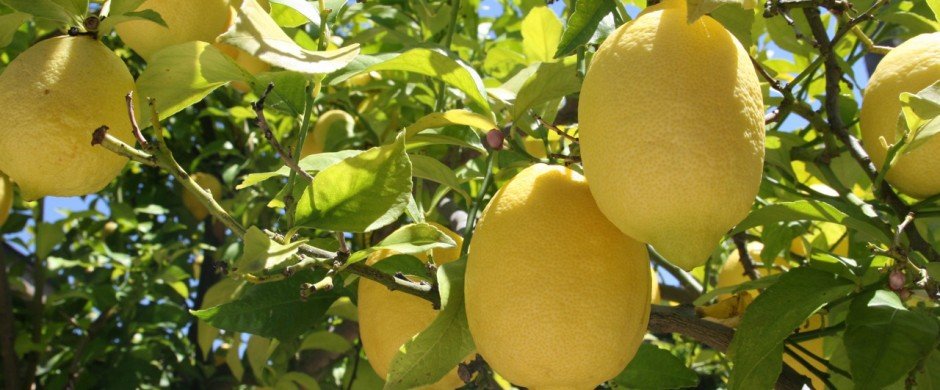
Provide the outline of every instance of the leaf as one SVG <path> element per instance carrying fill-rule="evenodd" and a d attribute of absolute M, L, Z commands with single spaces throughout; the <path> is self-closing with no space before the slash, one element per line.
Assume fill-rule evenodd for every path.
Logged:
<path fill-rule="evenodd" d="M 454 109 L 441 113 L 434 112 L 419 119 L 413 124 L 407 127 L 406 132 L 408 139 L 424 130 L 431 128 L 437 128 L 452 125 L 463 125 L 472 127 L 483 131 L 487 131 L 498 128 L 495 122 L 488 117 L 465 110 Z"/>
<path fill-rule="evenodd" d="M 747 51 L 753 44 L 753 40 L 752 28 L 755 21 L 755 12 L 750 9 L 746 9 L 739 7 L 721 7 L 711 12 L 710 16 L 719 22 L 736 37 Z"/>
<path fill-rule="evenodd" d="M 163 49 L 154 54 L 147 67 L 137 80 L 137 91 L 142 98 L 154 98 L 161 119 L 167 118 L 201 100 L 215 89 L 231 81 L 249 81 L 253 77 L 240 68 L 235 62 L 212 45 L 206 42 L 192 41 Z"/>
<path fill-rule="evenodd" d="M 39 19 L 48 19 L 63 24 L 68 24 L 81 25 L 83 18 L 84 10 L 76 12 L 54 0 L 3 0 L 4 3 L 15 10 L 32 16 Z"/>
<path fill-rule="evenodd" d="M 234 377 L 240 381 L 242 379 L 244 372 L 244 367 L 240 355 L 241 335 L 235 334 L 230 347 L 226 355 L 226 363 L 230 369 Z"/>
<path fill-rule="evenodd" d="M 237 47 L 267 63 L 289 70 L 307 74 L 328 74 L 343 68 L 353 60 L 359 53 L 359 45 L 355 44 L 335 50 L 321 51 L 311 51 L 302 48 L 293 41 L 261 7 L 255 0 L 243 0 L 242 5 L 237 10 L 234 25 L 225 33 L 219 37 L 220 41 Z"/>
<path fill-rule="evenodd" d="M 693 305 L 698 306 L 702 306 L 706 304 L 714 298 L 720 295 L 729 294 L 734 294 L 743 291 L 766 288 L 772 285 L 778 281 L 781 275 L 779 274 L 774 274 L 755 280 L 751 280 L 737 285 L 711 289 L 694 300 Z"/>
<path fill-rule="evenodd" d="M 284 340 L 298 336 L 319 322 L 325 312 L 338 295 L 335 290 L 317 292 L 303 301 L 300 295 L 301 284 L 314 283 L 325 277 L 325 271 L 300 271 L 290 278 L 280 281 L 246 286 L 242 295 L 230 302 L 206 309 L 191 311 L 193 315 L 220 329 L 248 333 L 270 338 Z"/>
<path fill-rule="evenodd" d="M 260 381 L 264 381 L 263 370 L 267 365 L 267 362 L 270 355 L 271 340 L 269 339 L 253 335 L 250 337 L 246 347 L 245 356 L 256 379 Z"/>
<path fill-rule="evenodd" d="M 377 244 L 369 248 L 356 252 L 348 259 L 347 263 L 354 263 L 363 260 L 371 253 L 380 250 L 387 250 L 402 254 L 407 254 L 422 253 L 428 250 L 439 248 L 452 248 L 456 246 L 456 242 L 450 237 L 432 225 L 425 223 L 414 223 L 399 228 L 387 237 Z"/>
<path fill-rule="evenodd" d="M 940 80 L 915 94 L 907 93 L 902 93 L 899 98 L 901 102 L 901 116 L 906 127 L 909 132 L 907 145 L 901 150 L 901 155 L 909 153 L 923 145 L 934 136 L 940 132 Z"/>
<path fill-rule="evenodd" d="M 814 200 L 799 200 L 801 201 L 785 202 L 768 205 L 753 212 L 733 230 L 732 234 L 742 232 L 754 227 L 784 222 L 799 221 L 807 220 L 837 223 L 886 242 L 890 242 L 888 235 L 877 226 L 869 222 L 867 218 L 858 218 L 850 216 L 830 204 Z"/>
<path fill-rule="evenodd" d="M 463 126 L 448 126 L 442 128 L 425 130 L 413 137 L 409 138 L 407 146 L 409 150 L 425 146 L 443 144 L 469 148 L 486 156 L 487 152 L 478 133 Z"/>
<path fill-rule="evenodd" d="M 695 21 L 702 16 L 709 13 L 722 6 L 728 4 L 735 4 L 743 8 L 748 10 L 752 9 L 756 6 L 757 0 L 686 0 L 688 7 L 688 22 L 691 23 Z"/>
<path fill-rule="evenodd" d="M 303 158 L 298 164 L 303 171 L 313 174 L 321 171 L 343 160 L 360 154 L 363 151 L 355 150 L 345 150 L 337 152 L 321 153 L 311 155 Z M 246 175 L 241 183 L 235 189 L 239 190 L 250 187 L 269 179 L 276 177 L 288 177 L 292 168 L 285 166 L 275 172 L 255 173 Z"/>
<path fill-rule="evenodd" d="M 927 4 L 933 13 L 934 15 L 934 19 L 936 22 L 940 23 L 940 0 L 926 0 Z"/>
<path fill-rule="evenodd" d="M 357 67 L 364 66 L 359 70 L 352 73 L 346 73 L 330 82 L 333 86 L 357 75 L 373 71 L 389 70 L 410 72 L 420 74 L 438 79 L 465 93 L 470 100 L 486 114 L 490 114 L 491 108 L 485 96 L 485 91 L 482 80 L 475 70 L 462 62 L 450 57 L 439 49 L 415 48 L 393 56 L 370 57 L 360 58 L 366 62 L 360 63 Z"/>
<path fill-rule="evenodd" d="M 748 308 L 729 348 L 728 354 L 734 364 L 729 383 L 729 389 L 763 389 L 772 388 L 781 370 L 784 340 L 812 314 L 823 305 L 837 298 L 844 297 L 854 290 L 854 284 L 829 273 L 801 266 L 782 275 L 777 283 L 771 286 L 758 296 Z"/>
<path fill-rule="evenodd" d="M 850 370 L 857 389 L 879 389 L 895 382 L 902 378 L 936 347 L 940 328 L 936 319 L 919 312 L 907 310 L 893 291 L 880 290 L 854 299 L 845 321 L 846 325 L 844 340 L 850 363 Z"/>
<path fill-rule="evenodd" d="M 9 45 L 13 40 L 15 34 L 23 23 L 30 19 L 30 15 L 20 12 L 13 12 L 6 14 L 0 15 L 0 48 L 3 48 Z"/>
<path fill-rule="evenodd" d="M 39 258 L 45 258 L 61 243 L 65 240 L 65 230 L 62 223 L 61 222 L 52 223 L 44 222 L 39 225 L 38 231 L 36 234 L 36 256 Z"/>
<path fill-rule="evenodd" d="M 469 202 L 470 198 L 469 194 L 460 186 L 460 182 L 453 170 L 448 167 L 436 159 L 424 155 L 408 154 L 412 164 L 413 176 L 433 181 L 444 185 L 452 189 L 463 197 Z"/>
<path fill-rule="evenodd" d="M 512 111 L 514 120 L 526 117 L 528 110 L 540 104 L 578 92 L 582 83 L 577 74 L 576 59 L 573 55 L 559 60 L 540 64 L 534 74 L 528 78 L 519 90 L 514 102 Z"/>
<path fill-rule="evenodd" d="M 318 10 L 314 3 L 304 0 L 270 0 L 271 6 L 271 12 L 273 19 L 277 21 L 278 25 L 285 27 L 297 27 L 309 22 L 313 23 L 314 27 L 319 28 L 321 18 Z"/>
<path fill-rule="evenodd" d="M 244 282 L 229 278 L 224 278 L 217 283 L 211 286 L 206 292 L 202 302 L 201 308 L 215 307 L 231 300 L 236 291 L 242 286 Z M 211 326 L 202 320 L 198 320 L 198 344 L 203 353 L 203 357 L 208 357 L 212 349 L 212 345 L 219 333 L 218 329 Z"/>
<path fill-rule="evenodd" d="M 349 232 L 366 232 L 374 230 L 393 222 L 401 215 L 407 205 L 412 187 L 412 168 L 404 147 L 405 137 L 401 135 L 392 144 L 370 149 L 356 156 L 348 158 L 327 168 L 317 175 L 311 185 L 305 189 L 296 206 L 296 220 L 299 225 L 322 229 Z"/>
<path fill-rule="evenodd" d="M 668 351 L 651 344 L 641 344 L 635 355 L 625 369 L 613 381 L 621 386 L 638 389 L 670 389 L 696 387 L 700 381 L 696 372 L 685 366 L 683 361 Z"/>
<path fill-rule="evenodd" d="M 416 257 L 412 255 L 402 254 L 397 254 L 382 259 L 374 264 L 373 268 L 382 272 L 393 276 L 397 273 L 401 272 L 402 274 L 425 279 L 429 279 L 427 275 L 427 264 Z"/>
<path fill-rule="evenodd" d="M 118 14 L 110 15 L 101 21 L 99 28 L 99 33 L 104 32 L 109 32 L 117 25 L 121 23 L 133 20 L 145 20 L 150 21 L 162 26 L 167 27 L 166 23 L 160 15 L 156 11 L 149 9 L 138 11 L 129 11 Z"/>
<path fill-rule="evenodd" d="M 319 390 L 320 388 L 319 384 L 316 379 L 303 372 L 293 371 L 279 376 L 273 390 Z"/>
<path fill-rule="evenodd" d="M 256 227 L 252 226 L 247 231 L 243 239 L 244 245 L 242 256 L 236 261 L 234 271 L 241 274 L 255 273 L 264 270 L 266 271 L 284 267 L 286 262 L 297 253 L 299 247 L 307 242 L 307 240 L 300 240 L 284 245 L 278 243 L 274 241 L 266 234 Z"/>
<path fill-rule="evenodd" d="M 344 353 L 353 347 L 351 342 L 345 338 L 335 333 L 328 331 L 318 331 L 312 333 L 305 338 L 298 351 L 309 350 L 322 350 L 335 353 Z"/>
<path fill-rule="evenodd" d="M 562 34 L 562 25 L 553 11 L 546 6 L 540 6 L 531 9 L 521 23 L 521 30 L 524 52 L 529 62 L 544 62 L 549 61 L 554 58 L 556 49 L 559 45 Z"/>
<path fill-rule="evenodd" d="M 441 295 L 442 309 L 430 326 L 402 346 L 391 362 L 385 388 L 389 390 L 414 388 L 435 383 L 442 378 L 476 349 L 469 331 L 464 304 L 463 288 L 466 259 L 441 265 L 437 274 Z"/>
<path fill-rule="evenodd" d="M 934 349 L 926 359 L 925 359 L 922 370 L 918 372 L 916 376 L 917 388 L 923 390 L 936 390 L 940 389 L 940 350 Z"/>
<path fill-rule="evenodd" d="M 559 58 L 573 54 L 577 48 L 588 43 L 593 36 L 603 18 L 615 10 L 614 1 L 621 1 L 619 0 L 577 0 L 574 11 L 567 21 L 567 25 L 561 37 L 557 48 L 555 52 L 554 58 Z"/>

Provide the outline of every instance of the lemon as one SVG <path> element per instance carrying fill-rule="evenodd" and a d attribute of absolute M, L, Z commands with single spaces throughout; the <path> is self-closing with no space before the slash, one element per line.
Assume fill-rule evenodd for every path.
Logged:
<path fill-rule="evenodd" d="M 222 184 L 216 177 L 208 173 L 196 172 L 191 175 L 192 179 L 201 187 L 211 192 L 213 198 L 217 201 L 221 200 L 222 188 Z M 183 193 L 182 200 L 184 205 L 198 222 L 204 219 L 210 214 L 208 210 L 198 199 L 198 198 L 188 190 Z"/>
<path fill-rule="evenodd" d="M 685 0 L 667 0 L 657 6 L 650 7 L 635 20 L 622 26 L 606 39 L 595 55 L 582 87 L 579 105 L 581 150 L 585 173 L 600 210 L 627 235 L 650 244 L 669 261 L 687 270 L 704 263 L 725 233 L 748 214 L 760 185 L 764 153 L 764 112 L 759 81 L 746 51 L 721 24 L 706 15 L 688 25 Z"/>
<path fill-rule="evenodd" d="M 376 282 L 360 278 L 358 290 L 358 311 L 360 334 L 363 348 L 370 364 L 377 374 L 383 379 L 387 377 L 391 362 L 401 346 L 430 325 L 438 314 L 426 300 L 398 291 L 391 291 L 386 287 Z M 459 258 L 462 239 L 459 235 L 436 223 L 430 223 L 455 240 L 457 245 L 453 248 L 438 248 L 431 251 L 435 263 L 439 265 L 451 262 Z M 431 389 L 455 389 L 464 385 L 463 381 L 458 378 L 456 368 L 438 382 L 427 387 Z M 367 265 L 373 265 L 396 253 L 385 250 L 381 250 L 372 254 L 367 260 Z M 428 257 L 420 254 L 420 259 L 426 262 Z"/>
<path fill-rule="evenodd" d="M 124 95 L 135 90 L 134 81 L 124 63 L 104 45 L 91 37 L 57 37 L 40 42 L 17 57 L 0 76 L 0 124 L 0 169 L 18 185 L 24 198 L 29 201 L 45 196 L 80 196 L 100 191 L 119 174 L 127 160 L 103 148 L 90 145 L 93 131 L 104 124 L 110 128 L 110 134 L 128 143 L 133 143 Z"/>
<path fill-rule="evenodd" d="M 338 110 L 330 110 L 320 115 L 312 131 L 308 134 L 301 151 L 301 158 L 310 155 L 332 150 L 338 142 L 353 136 L 355 121 L 353 117 L 344 111 Z"/>
<path fill-rule="evenodd" d="M 14 196 L 12 184 L 7 177 L 0 173 L 0 227 L 4 224 L 9 217 L 12 207 Z"/>
<path fill-rule="evenodd" d="M 892 50 L 884 57 L 871 77 L 864 93 L 860 119 L 860 125 L 864 145 L 878 170 L 882 169 L 888 150 L 882 146 L 879 138 L 883 136 L 889 145 L 897 142 L 898 121 L 901 109 L 899 95 L 904 92 L 916 93 L 940 80 L 940 32 L 927 34 L 922 34 L 910 39 Z M 934 137 L 921 146 L 898 158 L 886 175 L 886 180 L 891 184 L 906 194 L 917 198 L 925 198 L 940 193 L 940 175 L 935 174 L 940 167 L 940 138 Z"/>
<path fill-rule="evenodd" d="M 532 156 L 541 159 L 547 158 L 547 153 L 544 141 L 540 138 L 530 136 L 526 136 L 523 141 L 523 145 L 527 153 Z M 549 131 L 547 134 L 548 143 L 550 150 L 557 151 L 561 145 L 561 136 L 557 133 L 553 131 Z"/>
<path fill-rule="evenodd" d="M 746 275 L 744 267 L 740 260 L 740 252 L 736 249 L 731 251 L 722 268 L 718 275 L 716 288 L 735 286 L 752 280 Z M 765 265 L 757 265 L 762 262 L 760 255 L 763 248 L 763 244 L 756 242 L 752 242 L 747 245 L 748 252 L 750 257 L 754 263 L 759 276 L 766 276 L 780 273 L 780 270 L 775 267 L 769 268 Z M 779 257 L 774 262 L 775 266 L 789 267 L 789 263 L 785 258 Z M 731 294 L 723 294 L 719 296 L 719 300 L 726 299 Z"/>
<path fill-rule="evenodd" d="M 479 352 L 497 373 L 515 384 L 535 389 L 590 389 L 620 373 L 635 354 L 646 332 L 651 301 L 650 268 L 646 246 L 624 235 L 601 214 L 594 202 L 584 177 L 568 168 L 537 164 L 523 170 L 498 191 L 485 210 L 470 245 L 465 281 L 466 310 L 470 331 Z"/>
<path fill-rule="evenodd" d="M 125 44 L 146 60 L 150 59 L 153 54 L 166 47 L 192 41 L 202 41 L 212 43 L 230 26 L 232 17 L 228 0 L 147 0 L 136 9 L 143 10 L 151 9 L 160 14 L 167 26 L 167 28 L 149 20 L 134 20 L 118 24 L 114 29 Z"/>

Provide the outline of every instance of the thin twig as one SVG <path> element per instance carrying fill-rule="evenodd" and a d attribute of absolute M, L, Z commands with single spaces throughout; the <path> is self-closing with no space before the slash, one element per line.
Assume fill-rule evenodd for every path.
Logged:
<path fill-rule="evenodd" d="M 127 105 L 127 110 L 132 129 L 132 132 L 138 142 L 144 150 L 150 150 L 150 145 L 143 135 L 137 121 L 136 116 L 133 97 L 133 91 L 131 91 L 125 96 L 125 100 Z"/>
<path fill-rule="evenodd" d="M 739 254 L 739 259 L 744 270 L 744 274 L 752 280 L 756 280 L 760 278 L 760 276 L 755 267 L 753 261 L 750 256 L 747 246 L 746 238 L 743 233 L 738 233 L 732 236 L 732 240 L 736 247 Z"/>
<path fill-rule="evenodd" d="M 539 115 L 533 113 L 533 118 L 541 125 L 567 139 L 573 142 L 579 142 L 579 139 L 567 133 L 556 126 L 547 122 Z"/>
<path fill-rule="evenodd" d="M 275 149 L 283 162 L 295 172 L 302 177 L 310 184 L 313 180 L 313 176 L 303 170 L 291 156 L 282 146 L 277 140 L 270 128 L 264 113 L 264 104 L 267 97 L 274 87 L 274 83 L 270 83 L 264 92 L 256 103 L 252 104 L 252 107 L 256 113 L 257 117 L 257 124 L 262 131 L 265 137 Z"/>
<path fill-rule="evenodd" d="M 154 156 L 130 146 L 119 139 L 107 133 L 109 129 L 107 126 L 101 126 L 93 132 L 91 145 L 95 146 L 99 145 L 114 153 L 125 157 L 136 162 L 152 167 L 159 167 L 157 160 Z"/>

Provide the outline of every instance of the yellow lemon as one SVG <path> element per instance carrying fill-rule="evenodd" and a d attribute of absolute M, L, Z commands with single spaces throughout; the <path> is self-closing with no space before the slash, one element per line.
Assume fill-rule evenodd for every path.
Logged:
<path fill-rule="evenodd" d="M 882 60 L 873 74 L 865 91 L 860 116 L 860 125 L 865 148 L 870 155 L 876 167 L 880 170 L 885 162 L 887 151 L 878 138 L 883 137 L 890 145 L 897 142 L 898 121 L 901 109 L 899 95 L 904 92 L 916 93 L 940 80 L 940 32 L 927 34 L 923 34 L 910 39 L 889 52 Z M 903 156 L 899 156 L 886 176 L 887 181 L 908 195 L 919 198 L 924 198 L 940 193 L 940 175 L 936 174 L 940 166 L 940 138 L 932 138 L 918 148 Z"/>
<path fill-rule="evenodd" d="M 213 198 L 217 201 L 221 199 L 222 189 L 222 183 L 214 176 L 207 173 L 198 172 L 191 175 L 199 186 L 211 192 Z M 205 219 L 209 214 L 207 208 L 190 191 L 186 190 L 183 194 L 182 200 L 184 205 L 198 221 Z"/>
<path fill-rule="evenodd" d="M 149 20 L 134 20 L 118 24 L 114 29 L 125 44 L 145 59 L 149 61 L 153 54 L 166 47 L 192 41 L 201 41 L 214 43 L 217 37 L 226 31 L 231 23 L 231 12 L 228 0 L 147 0 L 139 6 L 136 10 L 153 10 L 160 14 L 167 26 L 167 28 Z"/>
<path fill-rule="evenodd" d="M 497 373 L 515 384 L 535 389 L 590 389 L 620 373 L 635 354 L 646 332 L 650 307 L 650 265 L 645 245 L 623 234 L 599 212 L 583 176 L 567 168 L 537 164 L 523 170 L 499 190 L 485 210 L 470 245 L 465 281 L 466 309 L 470 331 L 479 352 Z"/>
<path fill-rule="evenodd" d="M 0 173 L 0 227 L 5 223 L 11 212 L 14 196 L 12 184 L 7 177 Z"/>
<path fill-rule="evenodd" d="M 391 362 L 401 346 L 430 325 L 438 314 L 428 301 L 399 291 L 390 291 L 387 287 L 370 280 L 360 279 L 358 290 L 358 315 L 362 345 L 370 364 L 377 374 L 383 379 L 387 377 Z M 455 240 L 457 245 L 453 248 L 443 248 L 433 249 L 431 253 L 436 264 L 446 264 L 459 258 L 462 239 L 459 235 L 436 223 L 430 223 Z M 433 389 L 454 389 L 465 385 L 459 378 L 455 368 L 438 382 L 426 388 Z M 372 254 L 367 260 L 367 265 L 373 265 L 396 253 L 385 250 L 381 250 Z M 427 256 L 419 255 L 420 260 L 427 262 Z"/>
<path fill-rule="evenodd" d="M 110 127 L 110 134 L 128 143 L 134 144 L 124 96 L 135 89 L 134 80 L 123 62 L 99 41 L 87 36 L 74 37 L 57 37 L 40 42 L 17 57 L 0 76 L 0 124 L 0 170 L 18 184 L 24 199 L 31 200 L 46 196 L 80 196 L 100 191 L 120 173 L 127 160 L 101 147 L 91 145 L 92 131 L 103 125 Z"/>
<path fill-rule="evenodd" d="M 718 276 L 716 288 L 735 286 L 751 280 L 746 274 L 743 265 L 740 260 L 740 252 L 736 249 L 731 251 Z M 748 243 L 747 249 L 750 257 L 755 264 L 757 271 L 761 277 L 780 273 L 780 270 L 775 267 L 771 268 L 756 264 L 762 262 L 760 254 L 763 248 L 763 244 L 756 242 Z M 788 267 L 789 263 L 785 258 L 779 257 L 774 262 L 776 266 Z M 719 296 L 719 300 L 729 298 L 730 294 L 723 294 Z"/>
<path fill-rule="evenodd" d="M 541 159 L 547 158 L 545 143 L 542 139 L 530 136 L 525 136 L 523 142 L 523 146 L 528 154 Z M 557 152 L 561 145 L 561 136 L 557 133 L 553 131 L 549 131 L 547 136 L 549 148 L 552 150 Z"/>
<path fill-rule="evenodd" d="M 669 261 L 687 270 L 704 263 L 725 233 L 748 214 L 760 185 L 764 154 L 764 111 L 759 81 L 746 51 L 721 24 L 706 15 L 688 25 L 685 0 L 669 0 L 650 8 L 633 21 L 622 26 L 606 39 L 595 55 L 582 87 L 579 104 L 580 144 L 585 173 L 600 210 L 624 233 L 651 245 Z"/>
<path fill-rule="evenodd" d="M 355 121 L 353 117 L 344 111 L 338 110 L 330 110 L 320 115 L 313 129 L 306 137 L 301 153 L 301 158 L 326 151 L 330 151 L 333 146 L 339 141 L 353 136 Z"/>

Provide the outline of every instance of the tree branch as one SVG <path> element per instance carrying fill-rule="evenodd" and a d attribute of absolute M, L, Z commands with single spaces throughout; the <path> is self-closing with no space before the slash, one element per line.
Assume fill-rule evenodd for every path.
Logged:
<path fill-rule="evenodd" d="M 265 137 L 271 144 L 280 157 L 282 161 L 296 173 L 305 179 L 308 183 L 312 183 L 313 177 L 299 166 L 295 160 L 283 147 L 277 140 L 270 128 L 264 113 L 264 104 L 267 97 L 274 87 L 273 81 L 268 86 L 257 102 L 251 105 L 257 116 L 257 124 L 262 131 Z M 301 131 L 306 131 L 306 129 L 301 129 Z M 294 152 L 299 154 L 299 151 Z"/>
<path fill-rule="evenodd" d="M 739 254 L 739 260 L 743 267 L 745 275 L 749 277 L 752 281 L 761 278 L 754 265 L 747 247 L 746 237 L 743 232 L 732 236 L 732 240 L 736 247 Z"/>

